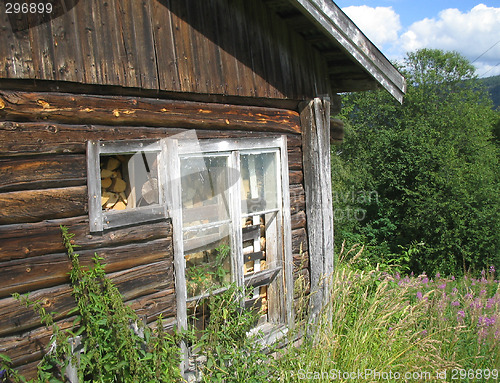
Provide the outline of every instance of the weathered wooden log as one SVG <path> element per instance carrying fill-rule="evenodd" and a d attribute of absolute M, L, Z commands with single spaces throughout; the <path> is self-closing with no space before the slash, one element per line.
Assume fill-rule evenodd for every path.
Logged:
<path fill-rule="evenodd" d="M 239 130 L 244 129 L 273 132 L 301 133 L 300 120 L 297 112 L 279 109 L 179 101 L 145 98 L 109 96 L 78 95 L 66 93 L 45 93 L 12 91 L 2 90 L 0 94 L 0 118 L 16 120 L 44 120 L 65 123 L 118 125 L 131 125 L 212 129 L 228 129 Z"/>
<path fill-rule="evenodd" d="M 293 185 L 289 187 L 290 193 L 290 207 L 291 213 L 292 215 L 298 212 L 299 211 L 305 210 L 305 193 L 304 189 L 302 185 Z"/>
<path fill-rule="evenodd" d="M 302 184 L 303 182 L 303 171 L 301 170 L 292 170 L 290 171 L 289 172 L 289 184 L 291 185 L 298 184 Z"/>
<path fill-rule="evenodd" d="M 0 224 L 5 224 L 35 222 L 47 219 L 52 219 L 79 216 L 85 214 L 87 207 L 87 190 L 86 186 L 73 186 L 75 187 L 44 189 L 40 190 L 0 193 Z"/>
<path fill-rule="evenodd" d="M 305 228 L 306 226 L 306 216 L 304 211 L 299 211 L 292 215 L 291 216 L 291 227 L 292 229 Z"/>
<path fill-rule="evenodd" d="M 41 156 L 26 158 L 0 158 L 0 173 L 2 176 L 0 179 L 0 192 L 33 189 L 39 189 L 68 186 L 83 185 L 86 183 L 86 159 L 84 155 L 61 155 L 59 156 Z"/>
<path fill-rule="evenodd" d="M 144 242 L 162 238 L 171 238 L 172 234 L 171 224 L 169 220 L 119 228 L 96 235 L 89 234 L 89 223 L 87 215 L 73 218 L 62 219 L 33 223 L 8 225 L 0 226 L 0 262 L 5 262 L 16 259 L 26 258 L 49 254 L 66 252 L 62 243 L 60 225 L 67 226 L 70 232 L 75 234 L 73 240 L 79 247 L 77 251 L 88 249 L 96 249 L 102 247 L 119 246 L 138 241 Z"/>
<path fill-rule="evenodd" d="M 302 170 L 303 168 L 303 160 L 302 149 L 299 147 L 295 147 L 291 149 L 293 150 L 288 150 L 288 160 L 289 170 Z"/>
<path fill-rule="evenodd" d="M 173 284 L 173 267 L 171 259 L 146 265 L 138 266 L 127 270 L 114 273 L 108 275 L 118 288 L 125 301 L 131 300 L 143 296 L 159 292 Z M 36 327 L 40 324 L 38 316 L 34 314 L 32 310 L 24 307 L 15 299 L 10 297 L 0 300 L 0 337 Z M 56 312 L 55 317 L 58 320 L 67 317 L 69 311 L 74 307 L 75 303 L 70 285 L 62 285 L 33 292 L 30 296 L 30 300 L 40 300 L 47 311 L 52 312 Z"/>
<path fill-rule="evenodd" d="M 6 156 L 63 153 L 85 153 L 87 140 L 108 140 L 157 139 L 163 138 L 186 132 L 186 129 L 158 127 L 130 126 L 72 125 L 44 122 L 17 122 L 9 121 L 0 123 L 0 157 Z M 205 130 L 197 129 L 193 131 L 198 138 L 227 138 L 231 137 L 238 138 L 254 137 L 258 138 L 268 134 L 253 131 L 219 130 Z M 293 135 L 287 134 L 288 140 L 293 144 L 289 149 L 293 151 L 300 150 L 300 140 Z"/>
<path fill-rule="evenodd" d="M 305 251 L 297 254 L 293 254 L 294 273 L 295 272 L 297 272 L 302 269 L 308 269 L 309 267 L 309 252 Z"/>
<path fill-rule="evenodd" d="M 306 229 L 302 228 L 298 229 L 292 230 L 292 253 L 295 254 L 299 254 L 302 250 L 302 252 L 307 250 L 308 243 Z"/>
<path fill-rule="evenodd" d="M 43 326 L 27 332 L 23 332 L 18 334 L 0 338 L 0 352 L 9 356 L 12 360 L 13 367 L 16 367 L 36 361 L 40 361 L 44 354 L 47 350 L 47 346 L 52 335 L 52 330 Z M 125 302 L 125 304 L 131 307 L 141 319 L 144 318 L 146 323 L 151 323 L 157 320 L 160 314 L 165 319 L 174 317 L 176 312 L 175 303 L 175 292 L 173 286 L 169 286 L 160 292 Z M 75 317 L 69 317 L 57 322 L 58 327 L 63 330 L 73 328 Z"/>
<path fill-rule="evenodd" d="M 71 263 L 66 253 L 46 255 L 2 263 L 3 282 L 0 288 L 0 298 L 8 296 L 15 292 L 20 293 L 37 290 L 69 282 L 69 273 L 71 269 Z M 171 239 L 167 238 L 144 243 L 132 243 L 124 246 L 108 248 L 101 248 L 97 250 L 98 255 L 103 258 L 106 272 L 110 273 L 171 258 L 172 252 L 172 246 Z M 85 266 L 91 265 L 95 250 L 78 250 L 80 263 Z"/>

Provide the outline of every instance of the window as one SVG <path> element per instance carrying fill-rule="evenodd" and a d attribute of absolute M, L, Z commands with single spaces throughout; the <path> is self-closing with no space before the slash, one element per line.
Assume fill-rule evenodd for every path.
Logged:
<path fill-rule="evenodd" d="M 116 227 L 165 218 L 167 213 L 165 199 L 165 174 L 163 165 L 165 152 L 162 148 L 165 144 L 161 141 L 119 141 L 111 142 L 89 141 L 87 149 L 90 232 L 97 232 Z"/>
<path fill-rule="evenodd" d="M 247 307 L 258 307 L 260 314 L 259 327 L 282 328 L 291 318 L 293 292 L 288 184 L 288 169 L 286 153 L 286 139 L 281 137 L 265 139 L 225 140 L 206 140 L 193 142 L 188 140 L 169 140 L 167 153 L 171 167 L 168 175 L 173 204 L 172 217 L 174 229 L 174 241 L 176 269 L 177 314 L 180 327 L 186 327 L 188 319 L 197 327 L 203 329 L 206 319 L 200 301 L 209 294 L 222 290 L 228 281 L 253 289 L 253 295 L 245 303 Z"/>
<path fill-rule="evenodd" d="M 180 138 L 156 140 L 100 142 L 92 141 L 87 144 L 90 231 L 95 232 L 170 217 L 172 222 L 178 326 L 186 329 L 188 316 L 196 317 L 195 324 L 202 328 L 206 319 L 197 307 L 198 302 L 209 294 L 225 288 L 228 282 L 252 288 L 253 294 L 245 303 L 247 307 L 258 307 L 261 315 L 258 325 L 276 329 L 292 323 L 292 307 L 293 291 L 290 218 L 286 140 L 285 136 L 264 139 L 220 140 L 203 140 Z"/>

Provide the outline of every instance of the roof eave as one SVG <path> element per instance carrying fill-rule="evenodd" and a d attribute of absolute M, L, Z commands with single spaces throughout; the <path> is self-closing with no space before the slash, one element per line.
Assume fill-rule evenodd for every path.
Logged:
<path fill-rule="evenodd" d="M 331 40 L 335 42 L 359 65 L 379 84 L 401 103 L 403 102 L 403 98 L 406 91 L 406 81 L 403 76 L 378 49 L 345 14 L 332 0 L 289 0 L 305 15 Z"/>

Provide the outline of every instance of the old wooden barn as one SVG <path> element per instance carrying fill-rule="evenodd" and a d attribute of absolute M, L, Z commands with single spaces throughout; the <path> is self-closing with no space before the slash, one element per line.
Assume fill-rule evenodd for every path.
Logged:
<path fill-rule="evenodd" d="M 70 264 L 61 241 L 60 224 L 70 228 L 83 261 L 89 263 L 95 252 L 104 257 L 107 271 L 127 302 L 150 324 L 162 313 L 168 326 L 185 326 L 193 301 L 228 280 L 255 287 L 254 299 L 263 310 L 259 326 L 270 336 L 282 332 L 293 323 L 293 276 L 305 275 L 316 292 L 311 310 L 316 313 L 326 295 L 320 286 L 321 277 L 333 270 L 333 223 L 330 171 L 330 116 L 340 109 L 338 93 L 383 87 L 401 102 L 405 89 L 404 78 L 331 0 L 52 0 L 34 13 L 17 13 L 0 4 L 0 262 L 2 281 L 0 285 L 0 352 L 12 357 L 15 366 L 28 377 L 33 376 L 50 336 L 30 309 L 23 308 L 10 294 L 30 292 L 32 299 L 40 299 L 48 311 L 56 311 L 62 328 L 72 325 L 68 313 L 74 304 L 68 278 Z M 195 279 L 198 272 L 207 275 L 215 267 L 225 270 L 220 278 Z"/>

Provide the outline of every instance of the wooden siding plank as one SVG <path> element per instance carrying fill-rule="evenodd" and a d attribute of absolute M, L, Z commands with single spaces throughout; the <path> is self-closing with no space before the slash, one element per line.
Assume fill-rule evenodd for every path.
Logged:
<path fill-rule="evenodd" d="M 293 111 L 269 108 L 176 101 L 127 97 L 78 95 L 59 93 L 36 93 L 5 91 L 0 91 L 0 118 L 9 119 L 52 120 L 65 123 L 93 124 L 130 125 L 134 124 L 167 127 L 171 126 L 180 127 L 215 129 L 247 129 L 295 133 L 300 133 L 299 114 Z"/>
<path fill-rule="evenodd" d="M 46 189 L 30 191 L 23 191 L 0 193 L 0 225 L 5 224 L 35 222 L 47 219 L 51 219 L 77 216 L 85 214 L 87 208 L 86 204 L 87 200 L 87 190 L 86 186 L 74 186 L 74 187 Z"/>
<path fill-rule="evenodd" d="M 151 7 L 154 16 L 152 21 L 153 25 L 153 37 L 157 55 L 158 77 L 159 88 L 163 90 L 181 91 L 181 87 L 177 62 L 178 60 L 175 50 L 174 30 L 170 8 L 170 0 L 152 2 Z"/>
<path fill-rule="evenodd" d="M 0 179 L 0 192 L 68 186 L 83 185 L 86 183 L 86 171 L 85 173 L 86 161 L 85 156 L 81 155 L 59 155 L 55 156 L 42 156 L 23 158 L 0 158 L 0 173 L 2 176 Z"/>

